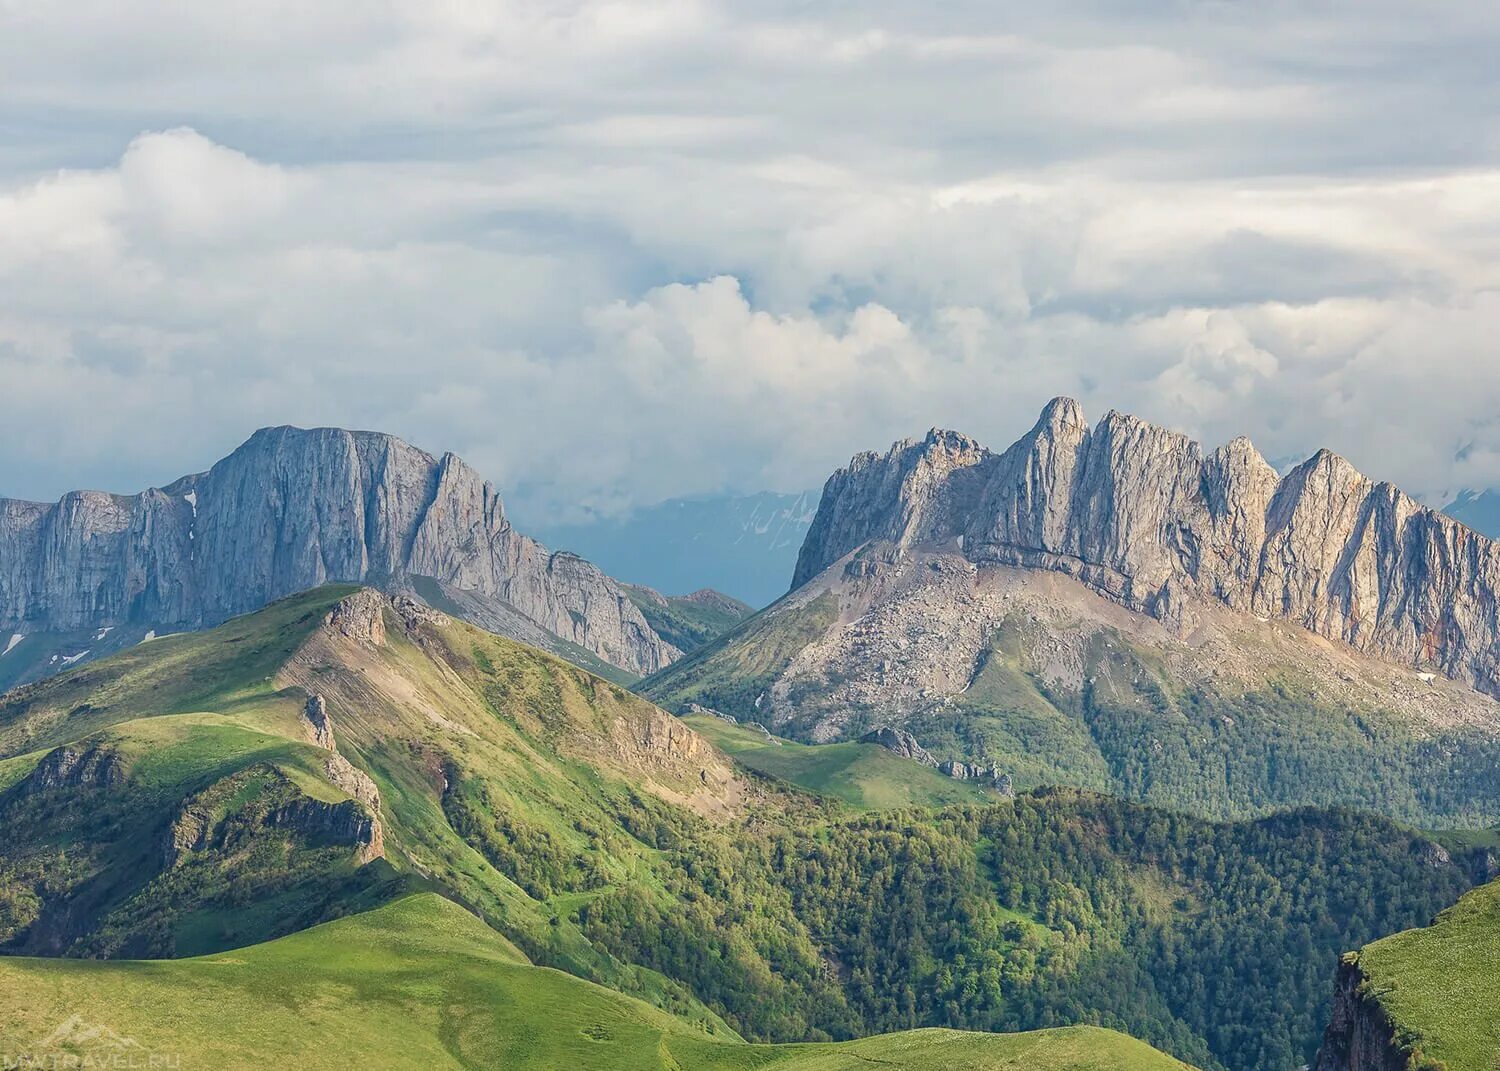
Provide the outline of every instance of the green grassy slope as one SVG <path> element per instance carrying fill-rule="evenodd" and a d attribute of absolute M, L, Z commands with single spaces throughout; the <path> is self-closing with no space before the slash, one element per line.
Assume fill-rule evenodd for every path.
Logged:
<path fill-rule="evenodd" d="M 772 740 L 760 731 L 708 715 L 691 715 L 681 719 L 747 767 L 822 795 L 834 797 L 862 810 L 944 806 L 957 803 L 973 803 L 998 798 L 980 787 L 950 778 L 927 766 L 902 758 L 877 745 L 858 743 L 807 745 L 779 739 Z"/>
<path fill-rule="evenodd" d="M 766 1046 L 713 1036 L 648 1005 L 564 974 L 528 965 L 516 951 L 466 911 L 429 893 L 233 953 L 181 961 L 108 963 L 27 959 L 0 960 L 0 1030 L 8 1055 L 180 1057 L 182 1066 L 335 1068 L 454 1069 L 649 1071 L 778 1069 L 782 1071 L 842 1071 L 874 1065 L 914 1071 L 1019 1068 L 1047 1071 L 1180 1071 L 1186 1066 L 1125 1035 L 1080 1027 L 1018 1036 L 932 1030 L 823 1045 Z"/>
<path fill-rule="evenodd" d="M 838 599 L 826 593 L 805 604 L 778 603 L 756 614 L 714 641 L 639 683 L 636 690 L 668 710 L 680 711 L 689 700 L 745 720 L 755 720 L 756 701 L 806 644 L 822 636 L 838 618 Z"/>
<path fill-rule="evenodd" d="M 1492 1071 L 1500 1062 L 1500 962 L 1500 883 L 1492 883 L 1467 894 L 1453 907 L 1440 914 L 1432 926 L 1399 933 L 1363 947 L 1356 957 L 1366 993 L 1380 1005 L 1397 1029 L 1398 1042 L 1451 1071 Z"/>
<path fill-rule="evenodd" d="M 53 746 L 115 723 L 147 716 L 213 710 L 251 725 L 283 724 L 287 706 L 273 677 L 320 622 L 331 606 L 358 588 L 336 584 L 281 600 L 255 613 L 236 618 L 215 629 L 160 638 L 0 696 L 0 757 Z"/>
<path fill-rule="evenodd" d="M 640 994 L 702 1021 L 718 1021 L 683 986 L 600 952 L 565 912 L 617 883 L 641 881 L 649 889 L 660 843 L 721 805 L 734 780 L 729 762 L 700 743 L 695 755 L 685 729 L 625 690 L 541 652 L 454 621 L 407 631 L 387 606 L 381 644 L 351 640 L 323 623 L 358 588 L 330 587 L 299 595 L 206 632 L 163 638 L 15 692 L 0 702 L 0 815 L 8 834 L 0 843 L 0 947 L 10 951 L 107 955 L 185 955 L 267 939 L 432 882 L 454 891 L 538 959 Z M 385 857 L 362 867 L 352 857 L 355 846 L 288 830 L 281 816 L 304 799 L 347 800 L 324 768 L 328 753 L 313 744 L 303 709 L 311 691 L 326 697 L 341 755 L 371 776 L 380 791 Z M 27 781 L 33 770 L 62 744 L 71 752 L 108 755 L 120 778 L 41 791 Z M 163 846 L 175 824 L 197 810 L 210 815 L 213 843 L 172 862 Z"/>

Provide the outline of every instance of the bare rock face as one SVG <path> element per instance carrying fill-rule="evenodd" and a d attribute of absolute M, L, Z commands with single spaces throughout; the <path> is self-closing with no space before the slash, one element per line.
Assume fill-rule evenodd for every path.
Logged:
<path fill-rule="evenodd" d="M 860 738 L 860 742 L 876 744 L 895 754 L 927 766 L 937 767 L 938 763 L 920 744 L 912 734 L 902 729 L 884 726 L 867 733 Z"/>
<path fill-rule="evenodd" d="M 332 720 L 327 711 L 326 702 L 322 695 L 314 694 L 308 697 L 305 706 L 305 715 L 308 721 L 314 743 L 330 751 L 336 751 Z"/>
<path fill-rule="evenodd" d="M 386 638 L 384 612 L 388 601 L 386 597 L 371 589 L 364 589 L 339 601 L 327 615 L 325 624 L 339 634 L 368 647 L 377 648 L 385 646 Z"/>
<path fill-rule="evenodd" d="M 1314 1065 L 1316 1071 L 1411 1071 L 1410 1055 L 1396 1042 L 1396 1032 L 1388 1017 L 1378 1003 L 1361 991 L 1364 978 L 1353 955 L 1343 957 L 1338 970 L 1333 1011 Z"/>
<path fill-rule="evenodd" d="M 1388 483 L 1374 483 L 1333 453 L 1322 451 L 1281 478 L 1244 438 L 1204 455 L 1198 444 L 1176 433 L 1112 411 L 1091 429 L 1076 402 L 1057 398 L 1027 435 L 998 455 L 957 433 L 934 430 L 925 440 L 900 442 L 884 455 L 860 454 L 829 480 L 797 564 L 794 589 L 858 550 L 846 570 L 867 570 L 899 560 L 916 547 L 957 553 L 978 566 L 1012 566 L 1065 573 L 1109 599 L 1182 631 L 1192 626 L 1195 607 L 1209 601 L 1260 616 L 1284 619 L 1380 659 L 1429 670 L 1500 696 L 1500 545 L 1415 501 Z"/>
<path fill-rule="evenodd" d="M 324 763 L 324 771 L 331 783 L 352 797 L 363 807 L 370 820 L 367 833 L 353 842 L 359 845 L 356 861 L 362 864 L 383 856 L 384 848 L 379 790 L 373 780 L 339 753 L 336 742 L 333 719 L 322 694 L 310 694 L 305 705 L 305 713 L 315 743 L 330 752 Z M 330 617 L 330 624 L 337 615 L 336 611 Z M 375 594 L 376 600 L 383 600 L 382 596 Z M 362 591 L 359 595 L 373 594 Z"/>
<path fill-rule="evenodd" d="M 448 620 L 446 616 L 407 595 L 397 595 L 391 601 L 392 608 L 401 621 L 406 631 L 412 633 L 425 626 L 440 628 L 446 627 Z"/>
<path fill-rule="evenodd" d="M 629 672 L 648 675 L 680 653 L 656 634 L 615 582 L 575 555 L 553 553 L 512 528 L 496 490 L 452 453 L 437 459 L 393 437 L 376 433 L 281 427 L 263 429 L 212 469 L 133 496 L 74 491 L 52 505 L 0 499 L 0 630 L 25 634 L 139 624 L 163 633 L 210 626 L 284 596 L 329 582 L 360 582 L 403 593 L 422 577 L 530 633 L 522 639 L 562 638 Z"/>

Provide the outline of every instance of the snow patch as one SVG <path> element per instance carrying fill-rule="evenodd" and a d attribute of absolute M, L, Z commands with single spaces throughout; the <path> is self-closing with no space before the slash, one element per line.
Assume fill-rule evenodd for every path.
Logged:
<path fill-rule="evenodd" d="M 84 658 L 91 652 L 88 648 L 78 653 L 71 655 L 62 657 L 61 662 L 62 666 L 67 666 L 72 665 Z"/>
<path fill-rule="evenodd" d="M 18 644 L 24 640 L 24 635 L 19 633 L 11 635 L 7 644 L 3 652 L 0 652 L 0 657 L 10 653 Z"/>
<path fill-rule="evenodd" d="M 95 642 L 100 641 L 107 636 L 109 632 L 113 630 L 114 626 L 102 626 L 97 632 L 94 637 Z"/>
<path fill-rule="evenodd" d="M 191 508 L 193 517 L 196 518 L 198 514 L 198 497 L 196 491 L 190 491 L 183 496 L 185 501 L 187 501 Z"/>

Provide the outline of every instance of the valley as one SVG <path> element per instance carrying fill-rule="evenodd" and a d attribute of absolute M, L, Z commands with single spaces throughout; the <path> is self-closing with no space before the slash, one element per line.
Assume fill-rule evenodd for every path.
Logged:
<path fill-rule="evenodd" d="M 11 693 L 0 707 L 0 813 L 10 834 L 0 852 L 0 935 L 12 969 L 73 971 L 78 956 L 123 962 L 112 980 L 170 978 L 171 964 L 296 937 L 310 926 L 445 895 L 514 956 L 623 993 L 701 1035 L 766 1043 L 835 1042 L 933 1027 L 1007 1034 L 1083 1024 L 1119 1030 L 1201 1069 L 1267 1070 L 1313 1059 L 1332 1003 L 1329 969 L 1341 952 L 1425 922 L 1489 874 L 1494 862 L 1483 842 L 1443 844 L 1393 822 L 1347 810 L 1302 810 L 1252 822 L 1214 823 L 1078 790 L 1046 789 L 1004 799 L 870 744 L 778 745 L 756 730 L 703 715 L 680 722 L 611 683 L 536 650 L 375 590 L 333 586 L 281 601 L 212 630 L 161 639 Z M 913 1068 L 929 1049 L 992 1059 L 980 1040 L 921 1035 L 859 1044 L 894 1047 Z M 764 1058 L 832 1060 L 838 1049 L 770 1051 Z M 438 1031 L 453 1053 L 466 1032 Z"/>

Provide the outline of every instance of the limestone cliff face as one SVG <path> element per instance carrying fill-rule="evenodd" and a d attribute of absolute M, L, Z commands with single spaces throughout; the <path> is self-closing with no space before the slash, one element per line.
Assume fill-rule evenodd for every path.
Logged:
<path fill-rule="evenodd" d="M 135 622 L 165 631 L 208 626 L 286 595 L 327 582 L 364 582 L 403 591 L 417 578 L 429 578 L 501 618 L 538 627 L 633 673 L 647 674 L 667 664 L 679 652 L 659 638 L 614 581 L 577 556 L 552 553 L 511 527 L 495 489 L 452 453 L 437 459 L 392 436 L 366 432 L 283 427 L 263 429 L 210 470 L 131 497 L 75 491 L 50 505 L 0 499 L 0 629 L 19 632 L 89 629 Z"/>
<path fill-rule="evenodd" d="M 956 550 L 976 565 L 1008 565 L 1067 573 L 1112 600 L 1181 629 L 1191 621 L 1195 602 L 1207 600 L 1261 616 L 1281 618 L 1380 658 L 1432 670 L 1500 696 L 1500 545 L 1411 499 L 1389 483 L 1373 483 L 1341 458 L 1324 450 L 1281 478 L 1245 438 L 1204 455 L 1197 442 L 1114 411 L 1091 429 L 1076 402 L 1057 398 L 1027 435 L 998 455 L 960 434 L 934 430 L 925 440 L 897 443 L 886 455 L 862 454 L 830 479 L 800 555 L 793 586 L 800 586 L 851 552 L 864 547 L 889 562 L 913 547 Z"/>

